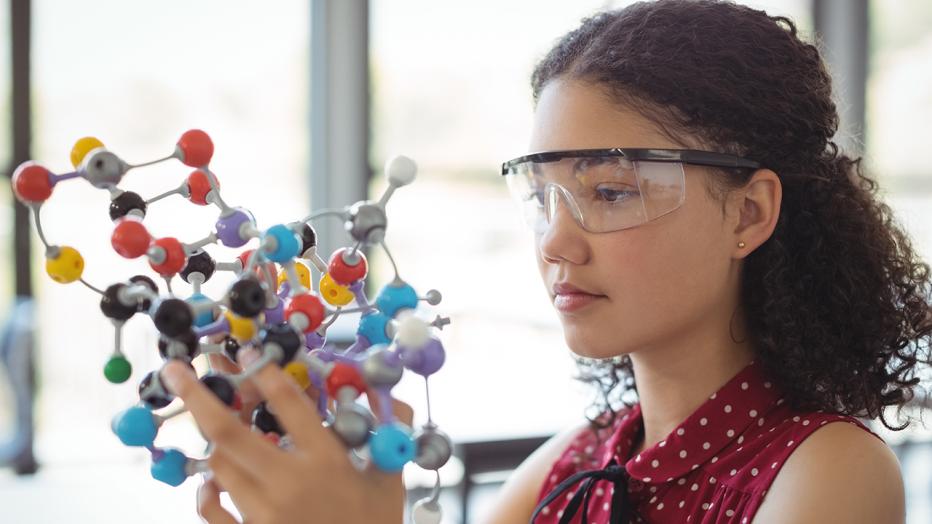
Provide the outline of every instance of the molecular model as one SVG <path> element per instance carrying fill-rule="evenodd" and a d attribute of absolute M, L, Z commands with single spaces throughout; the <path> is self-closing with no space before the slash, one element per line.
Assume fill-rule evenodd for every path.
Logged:
<path fill-rule="evenodd" d="M 45 246 L 46 270 L 52 279 L 63 284 L 79 281 L 100 295 L 100 310 L 115 325 L 115 347 L 102 372 L 111 383 L 126 382 L 133 370 L 122 349 L 121 332 L 125 322 L 138 313 L 149 315 L 159 333 L 158 350 L 164 362 L 174 359 L 190 364 L 198 354 L 220 354 L 236 363 L 237 353 L 250 346 L 259 352 L 259 358 L 237 374 L 210 370 L 199 380 L 232 410 L 242 409 L 238 386 L 268 363 L 277 363 L 303 390 L 312 385 L 320 392 L 316 406 L 324 424 L 338 436 L 355 462 L 369 460 L 383 471 L 399 472 L 408 461 L 435 472 L 449 460 L 452 450 L 450 439 L 431 420 L 427 378 L 443 367 L 445 351 L 435 332 L 450 322 L 439 315 L 430 323 L 413 314 L 420 300 L 436 306 L 442 297 L 435 289 L 421 297 L 401 277 L 384 241 L 387 226 L 386 203 L 396 189 L 413 182 L 417 169 L 413 160 L 400 155 L 386 163 L 387 189 L 378 201 L 363 200 L 345 208 L 321 210 L 293 223 L 273 225 L 261 231 L 249 209 L 228 206 L 221 197 L 218 179 L 208 167 L 215 147 L 207 133 L 196 129 L 184 132 L 171 155 L 148 163 L 130 165 L 90 136 L 78 140 L 70 153 L 74 171 L 58 175 L 31 161 L 18 165 L 11 180 L 16 198 L 31 209 L 39 237 Z M 120 256 L 131 259 L 144 258 L 165 283 L 167 293 L 161 294 L 154 280 L 142 274 L 100 289 L 83 280 L 84 259 L 75 247 L 49 244 L 42 228 L 40 210 L 59 182 L 78 178 L 110 193 L 109 216 L 115 222 L 110 244 Z M 207 458 L 191 458 L 174 448 L 156 448 L 154 442 L 162 422 L 186 411 L 183 407 L 167 413 L 161 410 L 173 401 L 157 370 L 147 373 L 138 385 L 139 402 L 113 417 L 112 430 L 125 445 L 145 447 L 151 453 L 153 478 L 176 487 L 189 476 L 207 470 Z M 216 205 L 220 213 L 210 233 L 189 244 L 174 237 L 154 237 L 143 223 L 149 204 L 177 193 L 198 206 Z M 194 169 L 178 188 L 146 200 L 136 193 L 117 188 L 129 170 L 175 159 Z M 428 420 L 416 433 L 393 416 L 391 391 L 406 369 L 424 377 Z M 309 222 L 328 216 L 341 218 L 355 244 L 336 250 L 325 263 L 317 252 L 316 234 Z M 363 290 L 369 267 L 362 249 L 377 244 L 385 250 L 396 274 L 371 303 Z M 341 314 L 361 313 L 354 343 L 342 351 L 327 343 L 326 331 Z M 286 450 L 291 442 L 264 401 L 252 411 L 251 426 Z M 432 495 L 415 503 L 413 516 L 418 523 L 440 522 L 439 473 Z M 221 270 L 236 275 L 223 297 L 215 300 L 201 293 L 201 286 Z M 255 238 L 259 244 L 227 262 L 219 262 L 203 248 L 212 244 L 242 249 Z M 174 295 L 171 281 L 178 276 L 194 290 L 185 300 Z M 377 414 L 357 402 L 363 392 L 379 397 Z M 311 288 L 312 267 L 321 274 L 317 293 Z"/>

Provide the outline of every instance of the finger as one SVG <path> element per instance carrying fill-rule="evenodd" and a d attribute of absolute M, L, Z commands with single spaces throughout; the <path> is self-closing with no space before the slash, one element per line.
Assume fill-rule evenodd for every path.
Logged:
<path fill-rule="evenodd" d="M 244 424 L 249 424 L 251 420 L 252 411 L 261 400 L 258 391 L 248 378 L 238 385 L 238 394 L 242 406 L 240 410 L 239 418 Z M 232 361 L 225 355 L 214 353 L 210 353 L 207 357 L 210 369 L 222 372 L 228 374 L 237 374 L 243 371 L 242 366 Z"/>
<path fill-rule="evenodd" d="M 187 409 L 194 417 L 207 439 L 218 446 L 228 448 L 242 466 L 248 469 L 267 467 L 271 464 L 280 464 L 282 454 L 273 446 L 255 435 L 236 418 L 236 414 L 227 407 L 205 386 L 199 381 L 190 369 L 179 361 L 173 361 L 166 364 L 161 374 L 166 386 L 177 396 L 182 398 Z"/>
<path fill-rule="evenodd" d="M 252 378 L 247 378 L 241 384 L 241 391 L 245 391 L 241 396 L 244 406 L 249 407 L 248 419 L 247 422 L 251 422 L 251 414 L 255 407 L 264 400 L 260 392 Z M 260 358 L 261 354 L 255 349 L 250 347 L 239 352 L 238 357 L 238 361 L 242 369 L 247 369 Z M 309 385 L 304 389 L 304 393 L 311 398 L 313 404 L 316 405 L 320 396 L 320 392 L 311 380 Z"/>
<path fill-rule="evenodd" d="M 218 488 L 214 481 L 210 480 L 206 480 L 197 488 L 197 512 L 204 522 L 208 524 L 239 524 L 237 520 L 221 505 Z"/>
<path fill-rule="evenodd" d="M 295 445 L 304 449 L 308 449 L 312 446 L 319 446 L 329 439 L 335 446 L 337 442 L 335 437 L 323 427 L 316 407 L 298 386 L 276 364 L 266 364 L 253 377 L 254 382 L 271 408 L 279 422 L 290 436 Z"/>
<path fill-rule="evenodd" d="M 261 401 L 261 396 L 253 381 L 249 377 L 241 382 L 240 387 L 241 394 L 244 402 L 257 403 Z M 237 362 L 240 371 L 244 370 L 248 365 L 258 357 L 258 352 L 252 348 L 245 348 L 238 353 L 237 358 Z"/>
<path fill-rule="evenodd" d="M 217 353 L 208 353 L 207 358 L 211 369 L 219 370 L 228 373 L 238 373 L 241 371 L 240 367 L 225 355 Z"/>
<path fill-rule="evenodd" d="M 408 404 L 400 400 L 392 398 L 392 411 L 398 420 L 400 420 L 408 426 L 412 428 L 414 415 L 413 408 Z"/>
<path fill-rule="evenodd" d="M 220 371 L 229 374 L 237 374 L 242 372 L 245 367 L 241 362 L 233 362 L 225 355 L 212 353 L 207 355 L 209 365 L 211 369 Z M 244 379 L 238 386 L 238 391 L 240 399 L 244 406 L 253 406 L 261 400 L 258 391 L 253 383 L 248 379 Z M 248 351 L 255 351 L 250 349 L 246 349 L 239 352 L 238 358 Z"/>
<path fill-rule="evenodd" d="M 413 416 L 414 418 L 413 408 L 408 404 L 395 398 L 391 398 L 391 411 L 395 418 L 410 427 L 413 425 Z M 369 404 L 373 413 L 377 414 L 381 414 L 381 399 L 378 390 L 370 388 L 366 393 Z"/>
<path fill-rule="evenodd" d="M 373 460 L 369 460 L 365 467 L 365 477 L 372 483 L 372 489 L 382 493 L 386 493 L 396 489 L 401 492 L 403 497 L 404 488 L 403 471 L 386 471 L 380 468 Z"/>
<path fill-rule="evenodd" d="M 266 499 L 267 489 L 255 475 L 241 466 L 224 448 L 215 448 L 208 459 L 208 463 L 217 483 L 227 491 L 237 508 L 245 515 L 255 515 Z"/>

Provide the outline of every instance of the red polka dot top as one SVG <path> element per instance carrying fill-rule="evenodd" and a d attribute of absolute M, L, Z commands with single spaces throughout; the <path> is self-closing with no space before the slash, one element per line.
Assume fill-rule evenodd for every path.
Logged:
<path fill-rule="evenodd" d="M 599 435 L 588 429 L 579 434 L 553 465 L 542 486 L 532 524 L 641 522 L 656 523 L 749 523 L 760 506 L 773 480 L 791 453 L 816 429 L 830 422 L 844 421 L 862 428 L 883 441 L 881 437 L 854 417 L 822 412 L 796 412 L 787 405 L 777 389 L 763 374 L 760 366 L 755 359 L 734 376 L 661 441 L 636 456 L 630 456 L 643 431 L 640 404 L 619 411 L 614 425 L 601 431 Z M 628 500 L 620 495 L 626 491 Z"/>

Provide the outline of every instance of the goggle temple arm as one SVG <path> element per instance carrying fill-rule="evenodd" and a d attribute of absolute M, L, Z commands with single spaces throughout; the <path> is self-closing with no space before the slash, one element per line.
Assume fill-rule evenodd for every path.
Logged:
<path fill-rule="evenodd" d="M 566 188 L 556 183 L 551 182 L 546 184 L 544 190 L 545 215 L 548 224 L 551 224 L 557 213 L 558 200 L 562 197 L 564 203 L 578 225 L 583 229 L 587 229 L 580 209 L 575 200 Z"/>

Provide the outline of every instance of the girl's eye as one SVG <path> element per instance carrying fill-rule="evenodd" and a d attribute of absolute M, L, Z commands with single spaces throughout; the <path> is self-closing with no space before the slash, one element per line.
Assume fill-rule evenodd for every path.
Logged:
<path fill-rule="evenodd" d="M 638 196 L 637 191 L 630 191 L 621 189 L 605 188 L 596 188 L 595 193 L 604 201 L 612 203 L 625 201 Z"/>
<path fill-rule="evenodd" d="M 540 206 L 544 206 L 544 192 L 542 188 L 538 190 L 533 190 L 528 193 L 525 197 L 525 201 L 533 201 Z"/>

